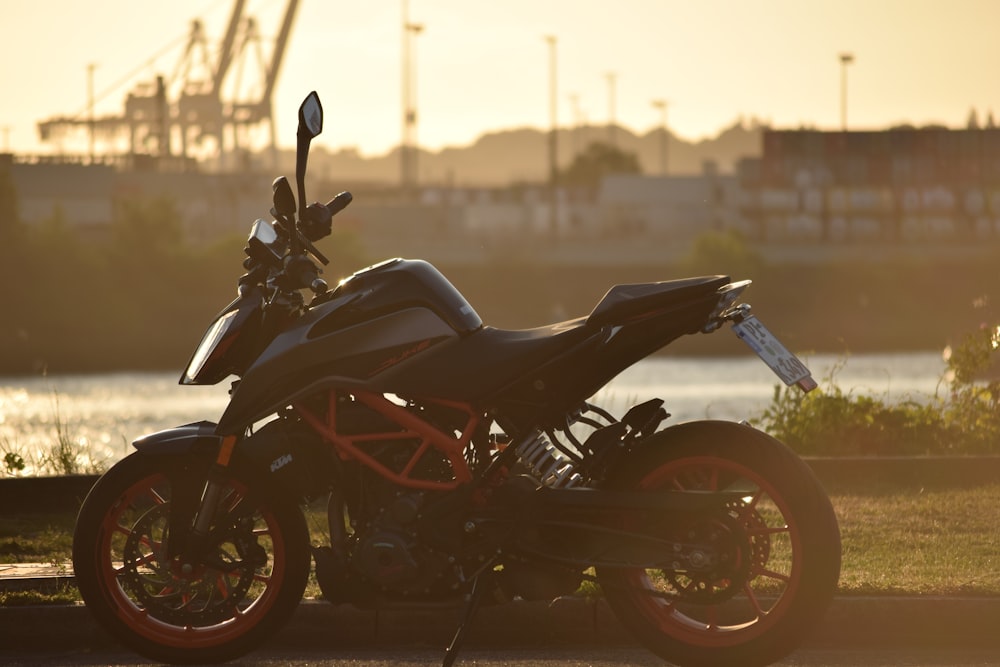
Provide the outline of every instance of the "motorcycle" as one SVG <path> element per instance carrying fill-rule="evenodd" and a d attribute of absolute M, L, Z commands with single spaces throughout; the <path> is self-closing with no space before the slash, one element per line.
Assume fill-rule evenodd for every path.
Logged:
<path fill-rule="evenodd" d="M 333 216 L 352 201 L 349 192 L 306 207 L 305 178 L 310 142 L 322 131 L 323 107 L 313 91 L 298 109 L 296 194 L 284 176 L 273 181 L 273 220 L 256 220 L 248 237 L 237 296 L 210 325 L 179 380 L 183 385 L 213 385 L 235 375 L 230 402 L 217 422 L 192 423 L 140 437 L 131 453 L 102 475 L 82 504 L 74 534 L 73 565 L 80 593 L 98 623 L 122 643 L 148 658 L 169 663 L 211 663 L 230 660 L 253 650 L 289 620 L 313 578 L 324 600 L 372 609 L 465 605 L 462 619 L 443 660 L 451 666 L 481 603 L 548 599 L 575 594 L 584 581 L 594 582 L 624 627 L 652 652 L 679 665 L 767 665 L 790 653 L 821 618 L 834 593 L 840 571 L 840 536 L 831 504 L 810 468 L 783 443 L 745 423 L 706 420 L 661 427 L 668 416 L 660 399 L 637 404 L 618 417 L 588 400 L 618 373 L 683 335 L 712 332 L 729 323 L 786 384 L 809 390 L 816 386 L 808 370 L 738 299 L 749 283 L 718 275 L 612 287 L 587 316 L 525 331 L 487 327 L 459 291 L 429 262 L 396 258 L 356 272 L 331 289 L 320 276 L 327 259 L 313 244 L 331 232 Z"/>

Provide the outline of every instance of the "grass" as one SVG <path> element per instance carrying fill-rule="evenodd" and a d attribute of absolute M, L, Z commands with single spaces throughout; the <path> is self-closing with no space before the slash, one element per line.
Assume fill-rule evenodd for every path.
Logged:
<path fill-rule="evenodd" d="M 62 586 L 55 592 L 44 592 L 31 590 L 0 592 L 0 606 L 7 607 L 43 605 L 59 605 L 72 604 L 81 600 L 77 587 L 67 584 Z"/>
<path fill-rule="evenodd" d="M 1000 505 L 1000 482 L 969 488 L 921 489 L 896 486 L 861 490 L 832 488 L 832 499 L 842 531 L 843 563 L 840 585 L 840 595 L 953 595 L 1000 596 L 1000 532 L 996 528 L 997 509 Z M 66 514 L 0 516 L 0 563 L 23 562 L 63 563 L 69 560 L 74 515 Z M 52 593 L 0 593 L 0 605 L 55 603 L 76 600 L 74 587 Z M 322 539 L 323 519 L 312 513 L 309 523 L 316 539 Z M 318 589 L 312 585 L 306 596 L 319 597 Z"/>
<path fill-rule="evenodd" d="M 54 513 L 50 514 L 8 514 L 0 517 L 0 563 L 37 562 L 62 565 L 70 561 L 75 513 Z M 75 585 L 62 583 L 52 589 L 44 591 L 29 590 L 17 591 L 0 591 L 0 606 L 16 606 L 54 604 L 68 604 L 81 600 Z"/>
<path fill-rule="evenodd" d="M 841 528 L 843 563 L 840 585 L 841 594 L 918 595 L 1000 595 L 1000 533 L 996 526 L 996 509 L 1000 504 L 1000 483 L 966 489 L 910 490 L 884 490 L 880 492 L 834 494 L 832 498 Z"/>
<path fill-rule="evenodd" d="M 60 564 L 70 560 L 72 545 L 72 536 L 76 512 L 70 513 L 36 514 L 7 514 L 0 517 L 0 563 L 36 562 Z"/>

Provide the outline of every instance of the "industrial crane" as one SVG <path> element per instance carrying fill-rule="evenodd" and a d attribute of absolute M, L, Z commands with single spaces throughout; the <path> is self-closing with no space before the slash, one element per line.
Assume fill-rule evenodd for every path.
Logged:
<path fill-rule="evenodd" d="M 225 135 L 227 128 L 231 131 L 233 150 L 238 148 L 238 129 L 268 122 L 272 152 L 276 142 L 272 111 L 272 97 L 299 0 L 289 0 L 269 62 L 263 68 L 260 95 L 254 100 L 225 99 L 225 81 L 235 61 L 247 55 L 246 45 L 257 38 L 256 20 L 244 15 L 246 0 L 236 0 L 214 65 L 208 55 L 207 41 L 201 21 L 193 21 L 184 51 L 171 79 L 158 75 L 154 81 L 139 83 L 127 94 L 123 111 L 120 115 L 91 116 L 84 114 L 54 117 L 37 123 L 42 142 L 58 142 L 65 137 L 88 131 L 120 146 L 124 137 L 129 155 L 152 154 L 164 159 L 174 156 L 171 144 L 172 137 L 180 137 L 180 157 L 188 158 L 193 144 L 201 146 L 206 138 L 213 139 L 220 159 L 226 151 Z"/>

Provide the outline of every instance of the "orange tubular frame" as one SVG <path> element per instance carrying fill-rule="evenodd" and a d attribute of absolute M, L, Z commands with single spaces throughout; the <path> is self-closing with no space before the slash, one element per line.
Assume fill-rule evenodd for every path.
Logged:
<path fill-rule="evenodd" d="M 351 393 L 355 399 L 401 427 L 403 431 L 374 432 L 355 435 L 345 435 L 338 432 L 337 425 L 338 393 L 331 390 L 326 422 L 301 404 L 294 405 L 296 412 L 327 441 L 331 443 L 343 460 L 356 460 L 385 478 L 403 487 L 424 490 L 451 490 L 472 480 L 472 475 L 464 455 L 465 450 L 482 421 L 482 416 L 474 412 L 468 404 L 431 399 L 427 403 L 460 410 L 468 416 L 463 432 L 459 437 L 446 434 L 404 408 L 390 401 L 380 394 L 360 391 Z M 361 446 L 364 442 L 419 439 L 420 443 L 405 467 L 398 473 L 390 469 L 364 451 Z M 420 459 L 432 448 L 442 453 L 450 463 L 455 479 L 448 481 L 429 480 L 413 477 L 412 473 Z"/>

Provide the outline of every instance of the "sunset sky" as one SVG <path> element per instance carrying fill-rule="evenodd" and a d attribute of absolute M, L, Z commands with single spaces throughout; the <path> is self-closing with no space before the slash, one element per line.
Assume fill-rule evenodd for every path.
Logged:
<path fill-rule="evenodd" d="M 689 140 L 712 136 L 741 117 L 756 117 L 776 127 L 840 127 L 841 52 L 851 52 L 856 60 L 847 68 L 849 127 L 872 130 L 902 123 L 964 126 L 973 107 L 983 120 L 991 110 L 1000 123 L 1000 0 L 491 0 L 409 0 L 410 20 L 425 27 L 415 43 L 419 145 L 432 149 L 467 144 L 486 131 L 526 126 L 549 127 L 549 34 L 557 37 L 558 121 L 564 128 L 582 120 L 604 126 L 611 115 L 608 73 L 613 71 L 616 122 L 643 134 L 661 123 L 661 114 L 651 100 L 668 100 L 667 125 L 674 134 Z M 202 18 L 211 46 L 220 43 L 234 0 L 174 0 L 154 3 L 131 0 L 30 0 L 5 3 L 0 30 L 0 90 L 0 150 L 41 153 L 35 122 L 48 117 L 86 113 L 88 63 L 95 63 L 96 114 L 120 114 L 125 96 L 136 82 L 174 73 L 193 18 Z M 293 145 L 295 109 L 308 90 L 318 90 L 328 115 L 321 142 L 331 148 L 355 146 L 365 155 L 380 155 L 399 143 L 401 134 L 402 0 L 301 0 L 274 98 L 279 144 Z M 257 17 L 263 37 L 274 38 L 287 0 L 248 0 L 246 12 Z"/>

